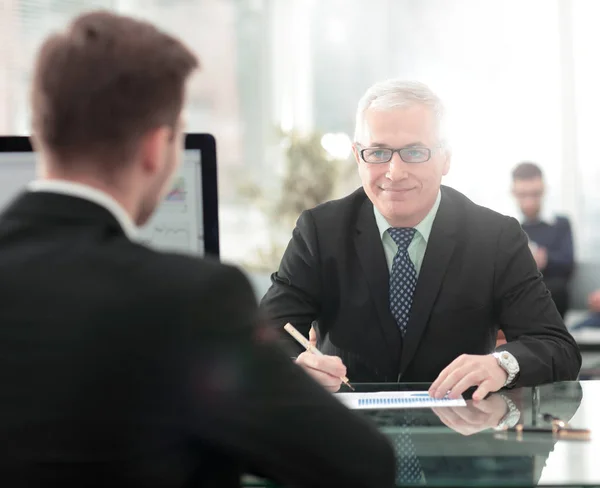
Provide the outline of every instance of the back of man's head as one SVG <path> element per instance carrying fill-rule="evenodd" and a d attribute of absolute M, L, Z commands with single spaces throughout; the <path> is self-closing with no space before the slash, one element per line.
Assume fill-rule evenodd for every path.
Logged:
<path fill-rule="evenodd" d="M 161 127 L 176 128 L 185 98 L 185 83 L 198 64 L 197 57 L 176 38 L 159 31 L 151 24 L 107 12 L 91 12 L 76 18 L 64 32 L 53 35 L 45 41 L 39 52 L 35 67 L 31 96 L 33 133 L 35 142 L 56 163 L 68 169 L 82 160 L 103 166 L 109 171 L 132 159 L 144 134 Z"/>

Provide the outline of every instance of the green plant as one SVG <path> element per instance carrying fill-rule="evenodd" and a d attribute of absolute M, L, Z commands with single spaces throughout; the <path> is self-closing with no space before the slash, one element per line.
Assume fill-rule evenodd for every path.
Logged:
<path fill-rule="evenodd" d="M 306 135 L 293 131 L 288 133 L 281 132 L 281 145 L 284 149 L 283 170 L 275 188 L 266 188 L 254 182 L 244 184 L 239 189 L 240 195 L 261 210 L 266 217 L 268 224 L 269 243 L 266 248 L 256 249 L 256 262 L 246 263 L 247 267 L 253 268 L 257 271 L 271 271 L 277 268 L 290 236 L 296 220 L 302 211 L 334 198 L 340 175 L 343 175 L 342 166 L 347 161 L 333 159 L 321 145 L 321 134 L 314 132 Z"/>

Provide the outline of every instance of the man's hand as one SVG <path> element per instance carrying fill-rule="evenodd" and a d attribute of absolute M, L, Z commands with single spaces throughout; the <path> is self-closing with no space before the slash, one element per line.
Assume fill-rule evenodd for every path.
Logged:
<path fill-rule="evenodd" d="M 303 367 L 313 378 L 328 390 L 332 392 L 338 391 L 342 382 L 341 377 L 346 376 L 346 368 L 341 359 L 337 356 L 317 355 L 307 351 L 299 355 L 296 360 L 296 363 Z"/>
<path fill-rule="evenodd" d="M 597 290 L 589 294 L 588 299 L 589 308 L 593 311 L 596 312 L 600 312 L 600 290 Z"/>
<path fill-rule="evenodd" d="M 546 248 L 541 247 L 536 247 L 532 252 L 534 258 L 536 263 L 539 270 L 542 271 L 546 268 L 548 261 L 548 257 Z"/>
<path fill-rule="evenodd" d="M 467 401 L 467 407 L 456 407 L 433 408 L 433 411 L 445 425 L 463 435 L 468 436 L 488 429 L 497 427 L 504 416 L 508 413 L 509 409 L 505 400 L 499 395 L 494 395 L 489 398 L 479 401 L 475 401 L 471 400 Z"/>
<path fill-rule="evenodd" d="M 431 397 L 442 398 L 448 393 L 451 398 L 459 398 L 469 387 L 478 386 L 472 397 L 475 401 L 483 400 L 488 393 L 497 391 L 503 387 L 508 375 L 492 355 L 469 355 L 463 354 L 456 359 L 442 371 L 429 390 Z"/>
<path fill-rule="evenodd" d="M 332 392 L 338 391 L 342 382 L 340 378 L 346 376 L 346 368 L 341 359 L 337 356 L 317 355 L 307 351 L 297 356 L 296 363 L 303 367 L 313 378 L 328 390 Z M 316 332 L 312 326 L 309 332 L 309 342 L 316 347 L 317 343 Z"/>

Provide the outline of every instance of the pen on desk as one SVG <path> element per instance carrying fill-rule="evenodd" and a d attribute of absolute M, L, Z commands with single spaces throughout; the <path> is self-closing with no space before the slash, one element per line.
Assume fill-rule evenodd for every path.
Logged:
<path fill-rule="evenodd" d="M 518 441 L 523 439 L 523 434 L 550 434 L 558 439 L 571 440 L 590 440 L 591 436 L 591 431 L 588 429 L 578 429 L 567 427 L 561 427 L 557 425 L 553 425 L 552 427 L 530 427 L 519 424 L 514 427 L 502 429 L 496 435 L 497 438 L 506 438 L 507 434 L 510 433 L 515 434 Z"/>
<path fill-rule="evenodd" d="M 294 326 L 289 323 L 287 323 L 284 327 L 285 330 L 308 351 L 317 355 L 324 355 L 320 351 L 303 336 Z M 349 384 L 349 380 L 346 376 L 340 377 L 340 378 L 344 384 L 354 391 L 354 389 L 350 383 Z"/>

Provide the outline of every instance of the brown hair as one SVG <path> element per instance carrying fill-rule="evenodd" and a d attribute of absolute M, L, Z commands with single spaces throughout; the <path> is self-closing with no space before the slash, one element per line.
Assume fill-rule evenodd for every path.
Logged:
<path fill-rule="evenodd" d="M 39 51 L 35 67 L 31 95 L 33 132 L 36 139 L 60 164 L 71 165 L 81 158 L 111 167 L 128 160 L 134 156 L 141 138 L 149 131 L 164 126 L 176 127 L 184 102 L 186 80 L 199 65 L 196 56 L 177 39 L 160 31 L 151 24 L 108 12 L 99 11 L 81 15 L 74 20 L 64 32 L 48 37 Z"/>
<path fill-rule="evenodd" d="M 512 173 L 513 180 L 528 180 L 543 177 L 542 171 L 539 166 L 534 163 L 530 162 L 522 162 L 515 167 Z"/>

